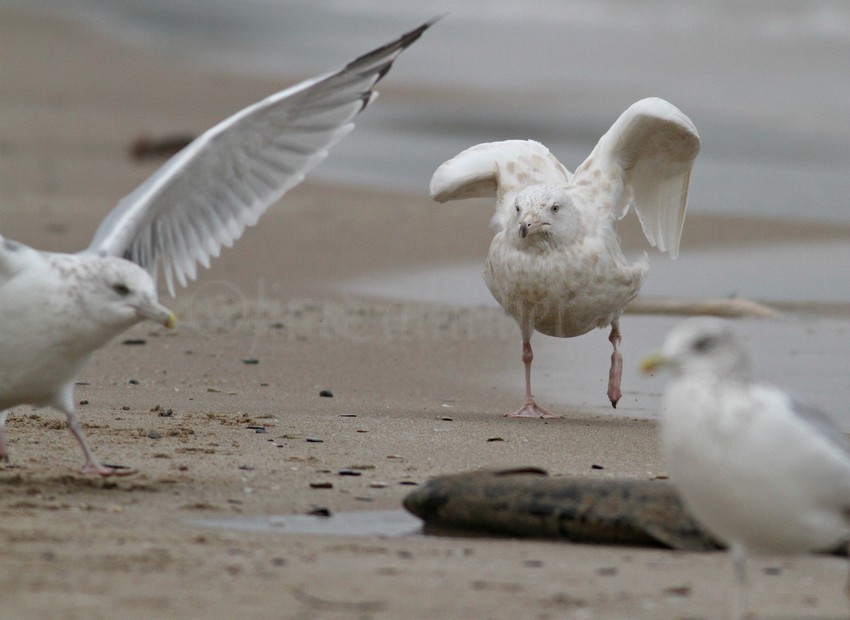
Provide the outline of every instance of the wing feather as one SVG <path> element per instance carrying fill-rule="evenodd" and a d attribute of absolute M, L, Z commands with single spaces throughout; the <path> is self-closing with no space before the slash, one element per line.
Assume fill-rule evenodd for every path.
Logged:
<path fill-rule="evenodd" d="M 499 230 L 504 229 L 515 194 L 527 186 L 538 184 L 563 184 L 571 181 L 571 174 L 544 145 L 532 140 L 509 140 L 505 141 L 479 144 L 463 151 L 437 168 L 430 181 L 430 194 L 432 199 L 439 202 L 477 197 L 496 197 L 496 212 L 493 219 L 494 226 Z"/>
<path fill-rule="evenodd" d="M 592 182 L 607 199 L 606 206 L 615 218 L 622 218 L 633 203 L 640 220 L 644 234 L 651 245 L 668 252 L 674 259 L 677 255 L 686 211 L 691 169 L 700 148 L 700 141 L 696 128 L 687 116 L 667 101 L 657 98 L 648 98 L 636 102 L 625 111 L 599 141 L 589 157 L 575 172 L 575 183 Z"/>
<path fill-rule="evenodd" d="M 390 43 L 359 57 L 336 71 L 303 82 L 271 96 L 239 112 L 202 134 L 116 205 L 97 230 L 87 252 L 124 257 L 141 265 L 155 277 L 160 264 L 170 293 L 174 295 L 174 281 L 182 286 L 196 277 L 196 263 L 208 266 L 209 260 L 240 237 L 246 227 L 255 225 L 264 212 L 325 158 L 329 149 L 353 129 L 353 119 L 377 96 L 373 88 L 390 69 L 395 59 L 434 23 L 435 18 Z"/>

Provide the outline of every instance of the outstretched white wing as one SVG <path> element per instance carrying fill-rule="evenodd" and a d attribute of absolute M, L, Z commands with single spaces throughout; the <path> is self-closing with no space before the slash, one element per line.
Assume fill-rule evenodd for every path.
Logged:
<path fill-rule="evenodd" d="M 588 158 L 575 172 L 574 179 L 575 184 L 593 184 L 604 199 L 613 216 L 619 219 L 627 213 L 630 204 L 634 204 L 647 240 L 661 251 L 667 251 L 673 259 L 677 256 L 686 209 L 691 168 L 700 148 L 700 140 L 695 127 L 688 117 L 667 101 L 657 98 L 648 98 L 636 102 L 625 111 L 600 140 Z"/>
<path fill-rule="evenodd" d="M 509 140 L 500 142 L 484 143 L 468 148 L 438 167 L 430 181 L 430 194 L 432 199 L 439 202 L 477 197 L 496 197 L 496 213 L 492 221 L 500 231 L 505 226 L 514 197 L 523 188 L 537 184 L 562 184 L 570 182 L 571 174 L 546 147 L 536 141 L 522 140 Z"/>
<path fill-rule="evenodd" d="M 326 157 L 330 148 L 354 128 L 352 120 L 378 94 L 372 88 L 389 70 L 396 57 L 423 34 L 436 20 L 431 20 L 394 41 L 352 61 L 339 70 L 303 82 L 271 96 L 235 114 L 202 134 L 165 164 L 117 205 L 101 224 L 86 252 L 125 257 L 156 275 L 160 258 L 169 292 L 174 295 L 174 278 L 183 286 L 196 275 L 196 262 L 208 267 L 210 258 L 219 255 L 222 246 L 228 247 L 272 205 Z"/>

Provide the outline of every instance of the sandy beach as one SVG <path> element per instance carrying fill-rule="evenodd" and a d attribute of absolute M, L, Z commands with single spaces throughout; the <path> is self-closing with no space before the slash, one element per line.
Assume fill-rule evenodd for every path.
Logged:
<path fill-rule="evenodd" d="M 95 354 L 76 390 L 80 419 L 99 458 L 138 470 L 125 478 L 102 480 L 76 475 L 83 459 L 59 412 L 15 407 L 7 425 L 12 465 L 0 471 L 0 616 L 7 618 L 716 618 L 728 608 L 733 576 L 724 554 L 502 539 L 325 535 L 252 532 L 205 527 L 196 520 L 304 514 L 322 507 L 332 512 L 398 510 L 408 490 L 436 475 L 488 467 L 538 466 L 552 473 L 651 478 L 665 473 L 657 439 L 657 400 L 664 381 L 637 377 L 636 362 L 678 320 L 674 317 L 625 317 L 626 370 L 623 405 L 613 417 L 603 398 L 609 350 L 602 331 L 570 343 L 541 338 L 541 400 L 574 373 L 580 381 L 557 407 L 563 420 L 507 420 L 500 415 L 518 404 L 522 387 L 518 332 L 495 304 L 463 306 L 358 294 L 341 285 L 348 281 L 383 278 L 406 271 L 483 260 L 491 237 L 488 201 L 454 207 L 433 205 L 424 190 L 416 194 L 321 184 L 308 180 L 289 194 L 191 286 L 164 300 L 182 319 L 176 331 L 141 324 Z M 285 81 L 240 77 L 181 65 L 58 19 L 2 10 L 0 25 L 0 233 L 43 250 L 74 251 L 84 248 L 105 213 L 159 165 L 131 160 L 127 150 L 136 136 L 199 132 L 238 109 L 305 76 Z M 752 606 L 766 617 L 847 617 L 846 561 L 832 556 L 756 559 L 752 569 Z M 847 243 L 850 226 L 747 219 L 695 213 L 688 220 L 682 249 L 735 249 L 740 243 Z M 846 365 L 847 313 L 845 308 L 830 315 L 799 315 L 788 322 L 745 320 L 741 328 L 751 334 L 790 334 L 788 345 L 833 372 L 819 377 L 831 405 Z M 391 72 L 371 113 L 379 114 L 382 99 L 401 103 L 417 94 L 393 88 Z M 629 218 L 621 230 L 627 250 L 643 249 L 636 218 Z M 816 351 L 805 350 L 810 333 L 820 334 Z M 789 358 L 769 348 L 763 356 Z"/>

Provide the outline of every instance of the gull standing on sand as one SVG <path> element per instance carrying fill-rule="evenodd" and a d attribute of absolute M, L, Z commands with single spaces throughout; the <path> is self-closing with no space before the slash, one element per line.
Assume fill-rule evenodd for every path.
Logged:
<path fill-rule="evenodd" d="M 646 372 L 665 367 L 672 368 L 673 378 L 664 391 L 662 441 L 668 473 L 695 517 L 729 545 L 737 582 L 736 617 L 741 617 L 746 610 L 745 562 L 748 553 L 796 553 L 834 550 L 850 539 L 850 447 L 828 416 L 810 405 L 804 404 L 775 386 L 754 381 L 746 353 L 727 324 L 720 319 L 703 317 L 686 320 L 669 333 L 660 353 L 648 356 L 641 365 Z"/>
<path fill-rule="evenodd" d="M 467 149 L 441 165 L 431 178 L 430 197 L 439 202 L 476 197 L 496 197 L 495 234 L 485 263 L 484 279 L 492 295 L 520 325 L 526 390 L 523 406 L 510 417 L 558 417 L 535 402 L 531 390 L 532 349 L 530 341 L 533 331 L 556 337 L 576 337 L 597 328 L 611 327 L 609 339 L 613 346 L 607 394 L 614 408 L 621 397 L 622 356 L 619 351 L 620 336 L 619 317 L 626 305 L 636 296 L 649 271 L 647 256 L 630 266 L 622 252 L 614 225 L 634 205 L 649 244 L 676 257 L 685 215 L 690 173 L 701 144 L 695 126 L 681 111 L 663 99 L 646 98 L 630 106 L 599 141 L 589 156 L 572 175 L 541 143 L 517 140 L 481 144 Z"/>
<path fill-rule="evenodd" d="M 123 473 L 96 460 L 74 412 L 73 391 L 75 380 L 94 351 L 131 326 L 148 318 L 171 328 L 175 322 L 174 314 L 158 302 L 155 281 L 160 264 L 170 293 L 174 294 L 174 279 L 183 287 L 196 276 L 196 262 L 208 268 L 210 259 L 241 236 L 247 226 L 254 226 L 261 215 L 328 155 L 328 149 L 353 130 L 353 120 L 378 94 L 372 89 L 389 70 L 396 58 L 431 26 L 432 20 L 392 42 L 359 57 L 338 70 L 310 79 L 247 107 L 200 135 L 121 201 L 102 222 L 88 248 L 79 254 L 46 253 L 0 237 L 0 460 L 8 461 L 5 422 L 10 408 L 22 404 L 54 407 L 66 413 L 69 428 L 86 455 L 82 473 L 106 476 Z"/>

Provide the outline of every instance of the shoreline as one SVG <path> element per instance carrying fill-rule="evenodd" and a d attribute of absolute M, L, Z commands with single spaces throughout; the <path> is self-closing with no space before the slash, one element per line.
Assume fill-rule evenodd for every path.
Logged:
<path fill-rule="evenodd" d="M 378 299 L 343 292 L 337 283 L 448 263 L 482 261 L 491 237 L 489 202 L 438 207 L 425 195 L 325 184 L 307 179 L 173 301 L 182 321 L 174 332 L 140 324 L 94 354 L 76 389 L 80 419 L 99 458 L 138 470 L 124 479 L 80 478 L 81 455 L 59 412 L 17 406 L 7 424 L 12 466 L 0 470 L 0 612 L 7 617 L 134 618 L 368 618 L 572 617 L 661 619 L 713 615 L 726 607 L 732 570 L 721 554 L 501 539 L 267 534 L 198 527 L 193 520 L 305 514 L 322 507 L 332 512 L 396 510 L 412 485 L 442 474 L 489 467 L 541 466 L 553 475 L 648 478 L 664 474 L 654 417 L 661 380 L 633 377 L 638 358 L 677 320 L 668 316 L 624 318 L 625 394 L 616 418 L 603 397 L 609 347 L 603 331 L 572 341 L 535 337 L 537 392 L 566 417 L 556 420 L 509 420 L 501 416 L 522 394 L 517 327 L 495 306 L 471 308 Z M 107 210 L 156 168 L 131 161 L 126 150 L 138 131 L 198 131 L 280 86 L 279 81 L 243 79 L 176 66 L 59 20 L 4 10 L 0 12 L 0 80 L 0 231 L 4 236 L 54 252 L 83 249 Z M 835 359 L 846 359 L 847 321 L 806 316 L 770 321 L 742 320 L 738 327 L 758 343 L 762 375 L 795 379 L 832 397 L 839 392 Z M 756 560 L 752 607 L 766 614 L 835 615 L 846 613 L 844 560 L 809 556 Z M 686 226 L 685 247 L 734 251 L 735 244 L 850 239 L 848 227 L 692 215 Z M 621 232 L 628 249 L 644 249 L 632 215 Z M 391 96 L 392 72 L 380 100 L 366 114 L 380 115 L 383 95 Z"/>

